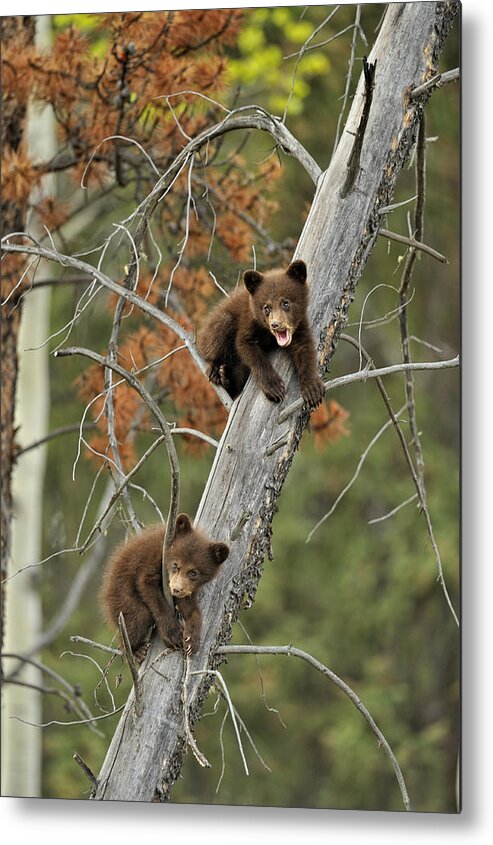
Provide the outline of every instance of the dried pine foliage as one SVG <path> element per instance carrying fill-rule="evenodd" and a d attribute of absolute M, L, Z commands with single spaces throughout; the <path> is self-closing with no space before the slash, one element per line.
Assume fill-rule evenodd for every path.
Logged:
<path fill-rule="evenodd" d="M 313 433 L 316 447 L 322 449 L 329 443 L 333 444 L 338 442 L 342 436 L 350 436 L 350 430 L 346 424 L 350 413 L 335 400 L 331 399 L 328 403 L 324 403 L 320 406 L 311 414 L 310 423 L 310 429 Z"/>
<path fill-rule="evenodd" d="M 217 101 L 228 103 L 226 46 L 236 43 L 243 14 L 241 9 L 116 13 L 86 16 L 84 29 L 60 23 L 51 49 L 43 52 L 19 35 L 2 44 L 3 100 L 26 110 L 30 96 L 52 105 L 60 146 L 51 162 L 32 162 L 24 145 L 3 145 L 3 204 L 22 209 L 25 220 L 31 202 L 52 239 L 83 203 L 111 192 L 113 208 L 109 229 L 121 203 L 121 219 L 146 196 L 189 139 L 225 116 Z M 193 158 L 156 209 L 141 252 L 135 291 L 154 305 L 165 310 L 193 335 L 204 314 L 219 294 L 208 267 L 226 268 L 221 285 L 233 286 L 241 270 L 252 263 L 252 243 L 267 246 L 265 261 L 286 260 L 284 250 L 275 255 L 266 230 L 276 205 L 267 193 L 281 170 L 275 156 L 251 169 L 237 149 L 222 135 Z M 171 331 L 151 322 L 127 303 L 123 310 L 116 351 L 119 363 L 137 376 L 165 404 L 167 415 L 179 425 L 219 435 L 227 416 L 214 391 Z M 136 433 L 154 425 L 136 392 L 124 381 L 112 390 L 116 440 L 123 468 L 127 469 L 136 461 Z M 77 390 L 97 423 L 97 433 L 90 439 L 88 454 L 95 459 L 115 458 L 109 447 L 104 372 L 100 366 L 90 366 L 77 381 Z M 345 433 L 343 413 L 323 408 L 311 418 L 318 443 Z M 61 174 L 58 195 L 34 199 L 33 190 L 45 173 Z M 7 296 L 22 272 L 20 261 L 10 257 L 11 274 L 2 295 Z M 123 264 L 132 258 L 128 240 L 122 234 L 124 261 L 118 256 L 122 285 L 128 269 Z M 109 294 L 106 299 L 110 323 L 118 307 L 119 297 Z M 187 449 L 204 449 L 204 441 L 188 436 Z"/>

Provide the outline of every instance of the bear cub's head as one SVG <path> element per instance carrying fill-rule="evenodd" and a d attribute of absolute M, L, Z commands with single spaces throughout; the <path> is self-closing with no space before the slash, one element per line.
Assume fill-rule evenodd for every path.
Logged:
<path fill-rule="evenodd" d="M 305 263 L 301 260 L 296 260 L 289 265 L 287 269 L 270 270 L 262 274 L 254 269 L 244 272 L 244 283 L 250 295 L 250 302 L 253 314 L 256 320 L 273 334 L 280 348 L 290 346 L 294 334 L 300 323 L 306 315 L 308 292 L 306 283 L 307 271 Z"/>
<path fill-rule="evenodd" d="M 169 546 L 167 557 L 167 567 L 170 591 L 172 596 L 179 599 L 189 597 L 202 585 L 214 578 L 218 571 L 220 564 L 229 556 L 229 548 L 225 543 L 211 541 L 205 534 L 193 527 L 187 514 L 182 513 L 177 517 L 174 537 Z"/>

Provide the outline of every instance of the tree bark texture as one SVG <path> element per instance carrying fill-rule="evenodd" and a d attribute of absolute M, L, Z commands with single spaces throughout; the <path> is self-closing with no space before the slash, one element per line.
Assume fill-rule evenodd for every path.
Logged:
<path fill-rule="evenodd" d="M 341 194 L 364 104 L 364 80 L 362 74 L 344 132 L 327 171 L 320 177 L 312 207 L 299 241 L 295 256 L 307 262 L 310 287 L 310 315 L 318 343 L 320 367 L 327 368 L 346 320 L 355 287 L 376 239 L 379 223 L 378 208 L 390 203 L 397 177 L 415 141 L 420 111 L 426 99 L 411 100 L 409 92 L 435 74 L 439 54 L 459 4 L 454 2 L 390 4 L 368 63 L 377 61 L 372 102 L 361 147 L 360 168 L 353 187 L 343 199 Z M 212 536 L 230 543 L 232 550 L 217 579 L 202 590 L 203 629 L 201 650 L 191 659 L 186 695 L 190 726 L 197 719 L 213 677 L 206 672 L 222 662 L 215 650 L 230 639 L 232 626 L 240 611 L 253 603 L 265 556 L 270 553 L 271 523 L 283 485 L 309 415 L 303 411 L 278 424 L 279 408 L 268 401 L 250 378 L 240 398 L 233 404 L 195 520 Z M 141 671 L 143 714 L 136 718 L 133 691 L 128 700 L 99 775 L 95 798 L 105 800 L 170 800 L 172 786 L 180 772 L 186 745 L 182 694 L 183 656 L 176 652 L 162 657 L 163 644 L 155 637 Z M 286 405 L 299 396 L 299 385 L 287 358 L 278 352 L 273 363 L 287 384 Z"/>
<path fill-rule="evenodd" d="M 15 458 L 15 434 L 14 417 L 17 374 L 18 369 L 17 348 L 21 311 L 21 296 L 28 286 L 28 282 L 18 290 L 15 299 L 11 300 L 2 309 L 0 323 L 1 349 L 1 376 L 2 394 L 0 427 L 1 433 L 1 478 L 0 555 L 1 583 L 6 578 L 8 560 L 10 552 L 10 539 L 12 504 L 11 476 Z M 0 122 L 1 149 L 16 152 L 20 147 L 24 136 L 26 107 L 12 97 L 4 97 L 2 101 L 2 118 Z M 16 38 L 20 49 L 34 41 L 34 16 L 12 16 L 1 18 L 1 42 Z M 25 222 L 25 207 L 1 200 L 1 223 L 3 232 L 23 231 Z M 2 268 L 2 297 L 8 293 L 22 271 L 23 261 L 19 256 L 5 259 Z M 2 590 L 2 617 L 0 627 L 0 647 L 3 643 L 4 622 L 3 618 L 4 596 L 4 586 Z M 11 71 L 7 68 L 2 71 L 5 75 Z"/>

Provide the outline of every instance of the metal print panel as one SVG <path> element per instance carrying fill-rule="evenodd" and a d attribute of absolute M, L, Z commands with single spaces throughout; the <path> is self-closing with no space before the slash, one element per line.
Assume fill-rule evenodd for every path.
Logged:
<path fill-rule="evenodd" d="M 86 800 L 433 813 L 460 813 L 459 326 L 459 79 L 460 5 L 450 1 L 220 8 L 2 16 L 2 626 L 3 642 L 2 795 Z"/>

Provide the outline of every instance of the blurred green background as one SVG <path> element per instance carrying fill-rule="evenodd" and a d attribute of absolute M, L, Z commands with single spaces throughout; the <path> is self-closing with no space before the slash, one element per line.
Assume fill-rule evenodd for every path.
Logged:
<path fill-rule="evenodd" d="M 267 561 L 253 608 L 242 613 L 235 627 L 235 642 L 278 645 L 293 644 L 311 653 L 347 681 L 365 703 L 395 752 L 404 775 L 414 809 L 427 812 L 455 812 L 459 719 L 459 634 L 444 599 L 424 521 L 413 502 L 385 521 L 369 525 L 415 492 L 395 433 L 389 428 L 369 454 L 353 487 L 307 544 L 306 537 L 351 478 L 366 446 L 386 420 L 386 412 L 374 382 L 347 387 L 333 397 L 349 411 L 350 436 L 320 450 L 306 432 L 281 496 L 273 527 L 274 561 Z M 370 729 L 348 699 L 313 669 L 295 658 L 230 656 L 221 671 L 232 699 L 256 747 L 242 734 L 251 776 L 245 776 L 230 717 L 223 723 L 226 704 L 211 691 L 195 739 L 213 767 L 205 771 L 189 753 L 172 800 L 181 802 L 391 810 L 404 809 L 392 768 Z M 409 317 L 411 334 L 441 351 L 414 340 L 411 355 L 419 361 L 452 356 L 458 351 L 460 303 L 459 276 L 459 88 L 455 82 L 434 93 L 427 108 L 427 193 L 424 240 L 449 258 L 445 266 L 422 253 L 414 271 Z M 417 411 L 425 458 L 425 474 L 430 510 L 448 587 L 456 609 L 459 602 L 459 380 L 457 371 L 416 374 Z M 238 45 L 231 51 L 231 87 L 241 84 L 240 103 L 255 102 L 281 115 L 289 95 L 296 58 L 282 58 L 296 51 L 331 10 L 325 6 L 246 10 Z M 308 53 L 300 63 L 286 124 L 324 168 L 330 160 L 345 87 L 353 30 L 349 29 L 324 47 Z M 70 479 L 76 436 L 56 439 L 49 446 L 45 492 L 44 555 L 72 543 L 93 481 L 93 466 L 79 461 L 76 484 Z M 97 773 L 117 722 L 117 717 L 99 723 L 100 737 L 85 726 L 52 726 L 43 731 L 43 794 L 47 797 L 81 798 L 88 795 L 88 782 L 71 757 L 76 750 Z M 67 649 L 86 653 L 104 665 L 104 655 L 69 642 L 72 633 L 109 643 L 112 635 L 102 623 L 97 605 L 98 574 L 62 635 L 41 655 L 44 662 L 81 687 L 85 699 L 96 712 L 96 700 L 109 704 L 97 667 L 87 659 L 59 655 Z M 397 307 L 399 284 L 405 247 L 379 239 L 358 287 L 348 330 L 356 337 L 363 302 L 371 289 L 382 284 L 366 302 L 364 320 L 376 320 Z M 297 163 L 283 157 L 283 173 L 274 190 L 280 207 L 269 225 L 273 239 L 298 238 L 313 195 L 313 186 Z M 80 419 L 81 406 L 74 396 L 73 379 L 85 366 L 75 359 L 51 360 L 51 429 Z M 53 619 L 82 560 L 67 556 L 44 565 L 38 576 L 45 620 Z M 212 450 L 197 458 L 179 446 L 182 472 L 182 509 L 194 514 L 212 462 Z M 398 325 L 396 319 L 363 327 L 362 340 L 378 367 L 400 360 Z M 106 342 L 109 316 L 95 311 L 75 329 L 72 343 L 97 347 Z M 358 39 L 351 94 L 360 71 L 362 55 L 370 50 L 384 5 L 362 5 L 361 24 L 370 46 Z M 168 491 L 157 452 L 138 476 L 166 512 Z M 53 295 L 53 328 L 64 324 L 73 312 L 76 292 L 62 287 Z M 331 368 L 332 377 L 352 371 L 359 365 L 355 351 L 341 340 Z M 356 6 L 342 7 L 316 40 L 324 40 L 354 23 Z M 272 141 L 258 133 L 251 136 L 243 155 L 256 163 L 272 154 Z M 117 704 L 125 702 L 129 684 L 127 668 L 116 662 L 109 675 Z M 441 58 L 442 70 L 458 66 L 459 30 L 456 22 Z M 415 195 L 413 167 L 400 175 L 395 202 Z M 389 215 L 386 227 L 407 235 L 407 205 Z M 44 697 L 44 720 L 69 719 L 56 698 Z M 401 377 L 385 381 L 396 409 L 405 401 Z M 145 501 L 137 505 L 144 522 L 156 519 L 151 507 Z M 124 680 L 115 691 L 115 677 L 121 672 Z"/>

